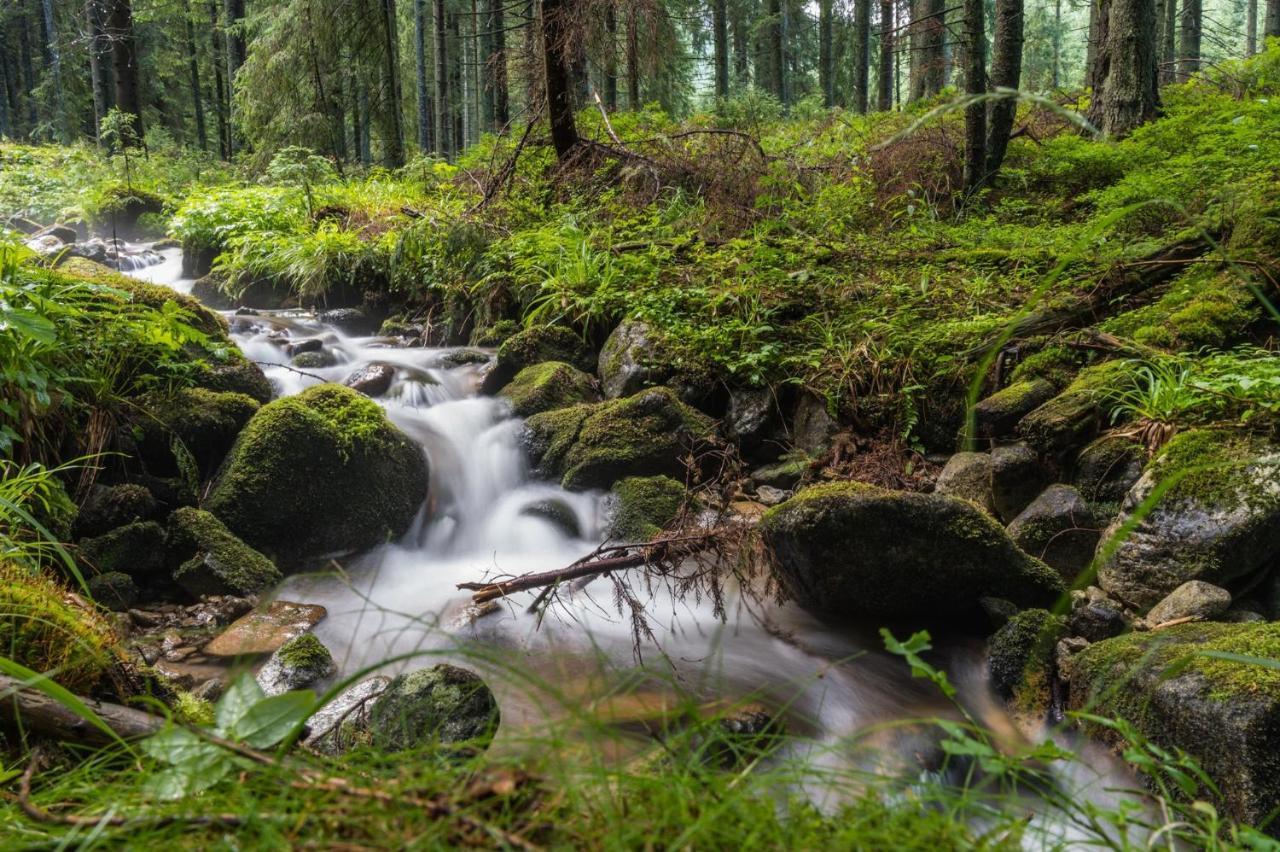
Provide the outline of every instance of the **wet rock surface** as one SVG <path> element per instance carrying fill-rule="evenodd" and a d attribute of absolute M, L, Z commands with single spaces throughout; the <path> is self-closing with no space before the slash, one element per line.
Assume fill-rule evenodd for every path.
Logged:
<path fill-rule="evenodd" d="M 277 600 L 269 603 L 266 607 L 249 612 L 237 620 L 204 647 L 205 653 L 220 657 L 233 657 L 252 656 L 272 653 L 291 640 L 308 632 L 327 615 L 326 609 L 318 605 Z"/>

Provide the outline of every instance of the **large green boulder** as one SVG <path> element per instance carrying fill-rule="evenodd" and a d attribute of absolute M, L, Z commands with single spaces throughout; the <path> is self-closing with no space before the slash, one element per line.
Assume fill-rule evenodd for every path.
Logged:
<path fill-rule="evenodd" d="M 523 368 L 499 394 L 511 402 L 513 413 L 520 418 L 577 404 L 598 401 L 600 397 L 593 377 L 567 363 L 555 361 L 550 361 Z"/>
<path fill-rule="evenodd" d="M 248 544 L 274 557 L 279 565 L 292 566 L 323 554 L 363 550 L 404 533 L 426 499 L 429 480 L 424 452 L 395 427 L 377 404 L 352 389 L 327 383 L 263 406 L 241 433 L 205 506 Z"/>
<path fill-rule="evenodd" d="M 1065 631 L 1065 619 L 1043 609 L 1033 608 L 1017 613 L 990 638 L 988 645 L 988 671 L 993 689 L 1017 716 L 1031 723 L 1045 721 L 1051 697 L 1055 646 Z"/>
<path fill-rule="evenodd" d="M 282 576 L 271 560 L 236 537 L 212 513 L 190 507 L 177 509 L 170 517 L 166 545 L 167 562 L 173 567 L 173 580 L 194 597 L 210 595 L 255 595 L 268 590 L 282 581 Z"/>
<path fill-rule="evenodd" d="M 1112 361 L 1085 368 L 1061 393 L 1032 410 L 1018 423 L 1017 432 L 1036 450 L 1047 455 L 1062 455 L 1082 447 L 1096 436 L 1108 413 L 1107 407 L 1110 391 L 1131 385 L 1132 366 L 1126 361 Z"/>
<path fill-rule="evenodd" d="M 202 477 L 212 476 L 227 454 L 240 431 L 261 406 L 256 399 L 238 392 L 220 392 L 198 387 L 180 389 L 168 394 L 150 396 L 144 400 L 139 414 L 135 420 L 139 453 L 150 472 L 156 475 L 169 475 L 182 473 L 184 451 L 193 458 Z M 175 450 L 174 440 L 181 446 Z"/>
<path fill-rule="evenodd" d="M 135 521 L 95 537 L 83 539 L 79 545 L 80 562 L 95 573 L 124 573 L 139 582 L 144 583 L 162 571 L 165 565 L 165 529 L 153 521 Z"/>
<path fill-rule="evenodd" d="M 784 590 L 803 607 L 828 616 L 887 619 L 900 618 L 964 617 L 977 610 L 981 597 L 998 597 L 1024 606 L 1049 605 L 1064 591 L 1062 581 L 1052 569 L 1018 549 L 997 522 L 969 500 L 941 495 L 893 491 L 861 483 L 848 482 L 811 486 L 768 512 L 761 523 L 765 541 L 774 556 L 775 572 Z"/>
<path fill-rule="evenodd" d="M 417 670 L 395 677 L 369 713 L 369 744 L 383 752 L 397 752 L 434 744 L 456 748 L 485 748 L 492 738 L 500 720 L 498 705 L 491 690 L 479 676 L 469 670 L 447 664 L 439 664 L 431 668 Z"/>
<path fill-rule="evenodd" d="M 1070 706 L 1101 716 L 1122 718 L 1133 724 L 1140 734 L 1165 749 L 1181 748 L 1197 760 L 1222 794 L 1215 803 L 1224 815 L 1255 825 L 1280 805 L 1280 672 L 1264 663 L 1280 658 L 1280 623 L 1200 623 L 1124 635 L 1093 644 L 1073 658 L 1070 667 Z M 1210 654 L 1236 655 L 1263 660 L 1263 664 L 1219 658 Z M 1105 729 L 1095 733 L 1115 739 L 1115 730 Z"/>
<path fill-rule="evenodd" d="M 1129 492 L 1121 512 L 1104 533 L 1098 554 L 1110 554 L 1099 567 L 1098 585 L 1118 599 L 1141 608 L 1149 608 L 1187 581 L 1200 580 L 1222 586 L 1269 569 L 1280 554 L 1280 448 L 1263 439 L 1220 429 L 1201 429 L 1180 433 L 1169 442 Z M 1139 512 L 1166 480 L 1174 482 L 1130 529 Z"/>
<path fill-rule="evenodd" d="M 667 475 L 683 479 L 685 471 L 684 459 L 691 449 L 711 438 L 712 421 L 680 401 L 669 388 L 653 388 L 623 399 L 591 404 L 583 404 L 535 415 L 527 420 L 522 440 L 539 475 L 562 482 L 569 489 L 607 488 L 618 479 L 629 476 Z"/>
<path fill-rule="evenodd" d="M 594 368 L 591 351 L 582 338 L 563 326 L 535 326 L 522 330 L 503 341 L 498 348 L 494 365 L 484 378 L 481 388 L 483 393 L 493 394 L 501 389 L 525 368 L 548 361 L 564 362 L 584 371 Z"/>

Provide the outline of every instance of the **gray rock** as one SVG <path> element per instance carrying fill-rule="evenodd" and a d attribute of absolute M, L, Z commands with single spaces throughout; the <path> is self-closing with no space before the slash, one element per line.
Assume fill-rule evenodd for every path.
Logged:
<path fill-rule="evenodd" d="M 760 467 L 753 471 L 750 476 L 751 480 L 757 487 L 768 486 L 784 490 L 794 489 L 799 483 L 808 470 L 809 464 L 808 460 L 799 460 L 791 459 Z"/>
<path fill-rule="evenodd" d="M 285 352 L 291 357 L 305 353 L 312 352 L 318 352 L 322 350 L 324 345 L 323 341 L 319 338 L 303 338 L 285 344 Z"/>
<path fill-rule="evenodd" d="M 1181 619 L 1210 620 L 1224 612 L 1230 607 L 1232 599 L 1231 594 L 1225 589 L 1203 581 L 1195 580 L 1182 584 L 1154 606 L 1147 614 L 1146 620 L 1150 625 L 1154 626 Z"/>
<path fill-rule="evenodd" d="M 1048 477 L 1037 453 L 1028 446 L 1020 444 L 995 447 L 991 453 L 991 487 L 993 504 L 997 515 L 1003 523 L 1009 523 L 1038 496 L 1048 481 Z"/>
<path fill-rule="evenodd" d="M 391 678 L 383 676 L 374 676 L 353 685 L 336 696 L 308 720 L 308 733 L 303 739 L 304 744 L 320 753 L 333 756 L 344 752 L 368 738 L 369 715 L 373 704 L 386 690 L 391 682 Z"/>
<path fill-rule="evenodd" d="M 576 514 L 573 510 L 565 501 L 554 498 L 548 498 L 525 506 L 520 510 L 519 515 L 539 518 L 551 524 L 567 537 L 576 538 L 581 536 L 581 528 Z"/>
<path fill-rule="evenodd" d="M 663 362 L 667 359 L 658 357 L 660 348 L 649 325 L 637 320 L 625 320 L 609 336 L 600 352 L 597 368 L 602 387 L 606 397 L 612 399 L 631 395 L 647 387 L 662 383 L 670 374 L 669 366 Z"/>
<path fill-rule="evenodd" d="M 1133 439 L 1122 436 L 1105 436 L 1091 443 L 1081 451 L 1074 465 L 1073 483 L 1085 499 L 1092 503 L 1119 504 L 1141 476 L 1146 459 L 1146 454 L 1142 446 Z"/>
<path fill-rule="evenodd" d="M 1101 641 L 1124 633 L 1128 628 L 1128 623 L 1120 609 L 1107 601 L 1088 602 L 1072 612 L 1068 620 L 1068 634 L 1080 637 L 1091 643 Z"/>
<path fill-rule="evenodd" d="M 951 456 L 939 475 L 935 485 L 935 493 L 961 498 L 971 501 L 990 513 L 995 514 L 992 496 L 991 481 L 992 462 L 990 454 L 974 452 L 960 452 Z"/>
<path fill-rule="evenodd" d="M 1056 484 L 1049 487 L 1009 524 L 1008 531 L 1015 543 L 1026 552 L 1041 559 L 1056 570 L 1070 586 L 1092 560 L 1101 532 L 1102 522 L 1073 486 Z"/>
<path fill-rule="evenodd" d="M 108 250 L 106 244 L 99 240 L 91 240 L 83 242 L 79 242 L 70 246 L 67 252 L 68 256 L 81 257 L 99 263 L 107 264 L 108 260 Z"/>
<path fill-rule="evenodd" d="M 255 656 L 272 653 L 291 640 L 308 632 L 328 614 L 323 606 L 276 600 L 264 607 L 249 613 L 236 620 L 222 633 L 205 646 L 204 652 L 212 656 L 227 657 Z"/>
<path fill-rule="evenodd" d="M 774 424 L 776 408 L 772 392 L 767 389 L 747 389 L 734 391 L 730 394 L 728 410 L 725 418 L 724 429 L 726 437 L 746 449 L 758 446 L 772 430 Z"/>
<path fill-rule="evenodd" d="M 974 408 L 976 435 L 977 439 L 998 439 L 1011 434 L 1021 419 L 1033 410 L 1051 399 L 1056 394 L 1053 385 L 1044 379 L 1030 379 L 1009 385 L 977 403 Z"/>
<path fill-rule="evenodd" d="M 431 668 L 418 670 L 397 676 L 373 705 L 369 715 L 369 741 L 372 746 L 384 752 L 397 752 L 432 744 L 485 749 L 499 725 L 500 715 L 493 693 L 481 678 L 473 672 L 450 664 L 439 664 Z"/>
<path fill-rule="evenodd" d="M 288 641 L 274 652 L 258 673 L 256 679 L 266 695 L 270 696 L 308 687 L 333 675 L 337 669 L 328 649 L 312 633 L 306 633 Z"/>
<path fill-rule="evenodd" d="M 165 549 L 167 563 L 174 567 L 173 580 L 194 598 L 210 595 L 254 595 L 270 589 L 282 580 L 282 576 L 271 560 L 239 539 L 216 517 L 209 512 L 189 507 L 177 509 L 170 517 Z"/>
<path fill-rule="evenodd" d="M 787 490 L 783 490 L 765 485 L 757 486 L 756 493 L 757 501 L 766 506 L 774 506 L 779 504 L 793 496 L 793 492 Z"/>
<path fill-rule="evenodd" d="M 803 394 L 797 404 L 792 423 L 792 431 L 791 438 L 793 445 L 811 456 L 822 456 L 828 450 L 832 438 L 838 430 L 838 425 L 828 412 L 826 402 L 811 394 Z"/>
<path fill-rule="evenodd" d="M 291 366 L 301 369 L 322 369 L 335 366 L 337 362 L 336 357 L 333 353 L 327 350 L 322 350 L 311 352 L 304 352 L 292 358 L 290 362 Z"/>
<path fill-rule="evenodd" d="M 396 375 L 396 369 L 392 365 L 381 363 L 373 363 L 365 366 L 349 375 L 343 383 L 347 386 L 373 399 L 383 395 L 389 390 Z"/>
<path fill-rule="evenodd" d="M 160 525 L 152 521 L 136 521 L 96 537 L 82 540 L 79 546 L 80 562 L 94 571 L 105 574 L 118 573 L 125 574 L 146 585 L 164 571 L 166 563 L 165 532 Z"/>
<path fill-rule="evenodd" d="M 110 486 L 94 485 L 88 498 L 81 507 L 73 525 L 75 537 L 89 537 L 98 536 L 132 522 L 150 519 L 156 515 L 157 505 L 154 495 L 144 486 L 132 484 Z"/>
<path fill-rule="evenodd" d="M 353 336 L 368 336 L 373 334 L 378 325 L 364 312 L 357 308 L 340 308 L 320 313 L 317 318 L 320 322 L 331 326 L 345 334 Z"/>
<path fill-rule="evenodd" d="M 45 228 L 32 236 L 38 237 L 52 236 L 65 245 L 69 245 L 75 243 L 78 239 L 78 233 L 75 228 L 64 224 L 55 224 Z"/>

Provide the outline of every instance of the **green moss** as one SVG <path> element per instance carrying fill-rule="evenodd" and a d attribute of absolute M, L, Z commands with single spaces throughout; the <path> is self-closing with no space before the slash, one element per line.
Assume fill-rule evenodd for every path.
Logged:
<path fill-rule="evenodd" d="M 1052 674 L 1054 649 L 1065 628 L 1065 619 L 1042 609 L 1029 609 L 1016 614 L 991 638 L 988 647 L 988 665 L 993 687 L 1001 698 L 1008 702 L 1015 712 L 1042 718 L 1047 710 L 1050 697 L 1049 688 Z"/>
<path fill-rule="evenodd" d="M 139 591 L 131 576 L 120 572 L 108 572 L 90 578 L 86 584 L 89 595 L 97 604 L 109 610 L 119 612 L 127 611 L 137 603 L 139 596 Z"/>
<path fill-rule="evenodd" d="M 576 404 L 595 401 L 599 398 L 594 379 L 589 375 L 564 362 L 548 361 L 525 368 L 501 391 L 501 395 L 511 401 L 513 412 L 516 416 L 523 417 Z"/>
<path fill-rule="evenodd" d="M 541 474 L 559 478 L 566 488 L 577 489 L 607 487 L 621 477 L 663 474 L 684 477 L 682 459 L 692 445 L 709 439 L 712 429 L 711 421 L 680 401 L 669 388 L 653 388 L 622 399 L 587 405 L 580 405 L 536 415 L 527 421 L 525 441 Z"/>
<path fill-rule="evenodd" d="M 1129 338 L 1141 344 L 1168 349 L 1197 349 L 1203 347 L 1223 348 L 1243 338 L 1247 331 L 1261 316 L 1262 308 L 1238 274 L 1232 270 L 1218 270 L 1206 264 L 1192 268 L 1178 277 L 1163 296 L 1154 303 L 1119 315 L 1101 325 L 1102 330 L 1123 338 Z"/>
<path fill-rule="evenodd" d="M 275 655 L 281 664 L 292 669 L 319 670 L 327 669 L 332 664 L 332 654 L 314 634 L 305 633 L 288 641 L 276 651 Z"/>
<path fill-rule="evenodd" d="M 290 565 L 327 553 L 364 549 L 404 532 L 426 498 L 428 479 L 424 453 L 391 423 L 377 404 L 350 388 L 330 384 L 313 387 L 296 396 L 281 399 L 262 407 L 239 435 L 206 506 L 247 543 Z"/>
<path fill-rule="evenodd" d="M 484 747 L 492 737 L 500 721 L 498 706 L 491 691 L 481 678 L 468 670 L 446 664 L 398 675 L 374 705 L 370 715 L 371 744 L 381 751 L 396 752 L 433 743 L 448 746 Z"/>
<path fill-rule="evenodd" d="M 119 293 L 103 292 L 102 299 L 119 303 L 131 302 L 156 310 L 163 310 L 166 304 L 172 304 L 189 314 L 191 325 L 202 332 L 225 340 L 227 325 L 221 315 L 207 309 L 192 297 L 178 293 L 171 288 L 148 283 L 120 273 L 101 264 L 82 258 L 74 257 L 65 259 L 58 267 L 58 273 L 66 277 L 104 286 Z"/>
<path fill-rule="evenodd" d="M 684 484 L 665 476 L 649 477 L 629 477 L 615 483 L 611 491 L 615 501 L 614 512 L 609 537 L 623 541 L 648 541 L 663 531 L 678 515 L 684 502 L 686 494 Z"/>
<path fill-rule="evenodd" d="M 497 347 L 521 331 L 521 325 L 514 320 L 506 319 L 501 319 L 490 325 L 477 328 L 471 338 L 471 345 L 488 348 Z"/>
<path fill-rule="evenodd" d="M 0 561 L 0 655 L 38 672 L 51 672 L 58 683 L 73 691 L 86 692 L 95 685 L 123 658 L 113 632 L 102 617 L 63 588 L 43 575 Z"/>
<path fill-rule="evenodd" d="M 1018 432 L 1041 452 L 1060 453 L 1081 446 L 1095 436 L 1105 415 L 1104 408 L 1108 390 L 1123 386 L 1134 367 L 1129 362 L 1116 360 L 1085 368 L 1060 394 L 1029 413 L 1018 425 Z"/>
<path fill-rule="evenodd" d="M 111 530 L 103 535 L 81 541 L 79 546 L 81 561 L 94 571 L 102 574 L 120 572 L 142 581 L 156 574 L 164 568 L 165 540 L 165 531 L 158 523 L 151 521 L 136 521 Z"/>
<path fill-rule="evenodd" d="M 590 350 L 579 336 L 569 329 L 562 326 L 534 326 L 523 330 L 506 339 L 499 347 L 497 353 L 498 369 L 511 371 L 513 375 L 526 367 L 548 361 L 564 362 L 583 370 L 590 370 L 593 366 Z"/>
<path fill-rule="evenodd" d="M 138 420 L 142 435 L 141 450 L 151 472 L 170 474 L 175 472 L 170 443 L 175 437 L 196 460 L 201 472 L 206 476 L 212 475 L 227 453 L 239 432 L 261 406 L 256 400 L 242 393 L 217 391 L 195 387 L 181 389 L 162 395 L 151 395 L 144 400 L 144 415 Z"/>
<path fill-rule="evenodd" d="M 239 539 L 209 512 L 185 506 L 175 511 L 170 518 L 166 547 L 169 563 L 178 565 L 173 575 L 174 580 L 193 596 L 226 594 L 245 595 L 258 594 L 275 586 L 283 579 L 278 569 L 268 558 Z"/>
<path fill-rule="evenodd" d="M 244 359 L 237 350 L 229 349 L 224 359 L 218 363 L 203 361 L 197 362 L 197 372 L 194 380 L 196 385 L 215 391 L 240 393 L 251 398 L 262 405 L 268 402 L 274 397 L 274 388 L 258 366 Z"/>
<path fill-rule="evenodd" d="M 1186 431 L 1175 435 L 1149 465 L 1148 469 L 1160 480 L 1180 472 L 1183 478 L 1164 496 L 1168 500 L 1190 499 L 1214 507 L 1234 505 L 1240 501 L 1256 506 L 1278 502 L 1280 498 L 1267 484 L 1274 477 L 1262 477 L 1250 470 L 1251 463 L 1276 452 L 1275 448 L 1262 438 L 1224 428 L 1206 428 Z"/>
<path fill-rule="evenodd" d="M 187 691 L 179 691 L 171 705 L 174 717 L 178 722 L 188 725 L 211 727 L 215 724 L 215 708 L 213 703 L 199 698 Z"/>

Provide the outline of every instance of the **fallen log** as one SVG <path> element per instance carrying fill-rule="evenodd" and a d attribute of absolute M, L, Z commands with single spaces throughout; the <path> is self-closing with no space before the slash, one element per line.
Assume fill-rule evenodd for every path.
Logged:
<path fill-rule="evenodd" d="M 49 736 L 62 741 L 101 745 L 113 742 L 112 738 L 103 730 L 53 698 L 15 678 L 0 675 L 0 721 Z M 79 698 L 119 738 L 127 741 L 145 738 L 159 731 L 166 723 L 165 719 L 133 708 L 87 698 Z"/>

